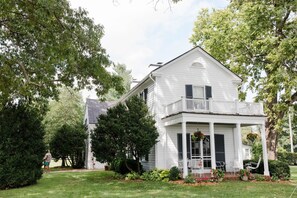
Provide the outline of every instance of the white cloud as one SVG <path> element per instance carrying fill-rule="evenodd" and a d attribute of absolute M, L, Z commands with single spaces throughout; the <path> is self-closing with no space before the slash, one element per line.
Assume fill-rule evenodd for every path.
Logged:
<path fill-rule="evenodd" d="M 94 19 L 95 22 L 104 26 L 105 35 L 102 40 L 102 44 L 107 50 L 107 52 L 115 63 L 121 63 L 126 64 L 128 68 L 132 70 L 133 77 L 141 80 L 152 68 L 148 68 L 149 63 L 166 62 L 174 58 L 192 47 L 188 40 L 192 32 L 193 25 L 199 10 L 203 8 L 219 7 L 220 8 L 226 5 L 228 1 L 216 0 L 184 0 L 176 4 L 172 4 L 170 10 L 167 0 L 160 0 L 156 10 L 154 9 L 155 5 L 152 0 L 117 0 L 119 1 L 107 0 L 102 1 L 94 0 L 71 0 L 70 3 L 74 8 L 80 7 L 84 8 L 89 12 L 89 16 Z"/>

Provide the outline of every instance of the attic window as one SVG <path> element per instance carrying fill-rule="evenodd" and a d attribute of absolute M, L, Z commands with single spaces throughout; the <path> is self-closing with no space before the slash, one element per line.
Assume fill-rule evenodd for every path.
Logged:
<path fill-rule="evenodd" d="M 200 57 L 196 59 L 192 62 L 191 67 L 198 68 L 205 68 L 205 61 Z"/>

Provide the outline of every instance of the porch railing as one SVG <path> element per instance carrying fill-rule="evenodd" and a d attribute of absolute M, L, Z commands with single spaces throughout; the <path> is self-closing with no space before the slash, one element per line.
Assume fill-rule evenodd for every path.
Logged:
<path fill-rule="evenodd" d="M 197 99 L 187 99 L 183 97 L 181 99 L 169 104 L 165 106 L 165 112 L 166 116 L 167 116 L 181 112 L 201 112 L 208 113 L 227 114 L 250 115 L 264 115 L 263 109 L 263 105 L 262 103 L 240 102 L 236 100 L 234 101 L 218 101 L 210 99 L 209 100 Z"/>

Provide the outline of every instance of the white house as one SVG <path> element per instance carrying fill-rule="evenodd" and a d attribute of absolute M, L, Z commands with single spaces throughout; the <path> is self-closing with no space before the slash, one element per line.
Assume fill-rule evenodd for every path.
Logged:
<path fill-rule="evenodd" d="M 227 171 L 232 171 L 236 168 L 243 168 L 243 152 L 241 134 L 241 127 L 256 125 L 260 125 L 263 149 L 264 175 L 269 175 L 265 131 L 265 117 L 262 103 L 238 102 L 238 87 L 242 83 L 242 79 L 228 69 L 200 47 L 196 47 L 164 64 L 156 64 L 157 68 L 148 75 L 125 95 L 121 98 L 119 102 L 123 102 L 133 95 L 139 95 L 143 97 L 155 118 L 157 127 L 159 134 L 158 142 L 152 150 L 144 164 L 146 168 L 169 168 L 181 164 L 184 176 L 188 175 L 188 165 L 193 169 L 197 168 L 202 172 L 209 173 L 211 169 L 216 168 L 218 162 L 225 162 Z M 198 129 L 206 135 L 203 141 L 193 141 L 191 135 Z M 234 167 L 236 163 L 238 167 Z"/>
<path fill-rule="evenodd" d="M 87 137 L 86 143 L 85 168 L 90 169 L 103 169 L 105 165 L 97 161 L 95 157 L 94 158 L 93 153 L 91 150 L 91 145 L 90 132 L 96 127 L 97 119 L 101 114 L 105 114 L 107 110 L 107 108 L 113 105 L 115 103 L 111 102 L 99 102 L 98 100 L 94 99 L 86 99 L 84 122 L 87 127 L 88 139 Z"/>

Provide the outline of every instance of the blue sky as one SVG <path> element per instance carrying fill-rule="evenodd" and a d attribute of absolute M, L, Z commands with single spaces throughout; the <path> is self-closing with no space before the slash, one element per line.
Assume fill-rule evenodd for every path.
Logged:
<path fill-rule="evenodd" d="M 132 69 L 132 74 L 135 79 L 140 80 L 153 68 L 148 68 L 149 63 L 166 62 L 185 52 L 193 47 L 189 42 L 189 37 L 191 36 L 195 21 L 199 11 L 203 8 L 216 8 L 218 9 L 226 7 L 229 1 L 223 0 L 184 0 L 176 4 L 172 4 L 170 9 L 167 0 L 160 0 L 156 8 L 153 0 L 103 0 L 70 0 L 70 3 L 73 8 L 81 7 L 85 9 L 89 12 L 89 16 L 94 19 L 95 23 L 103 25 L 105 34 L 102 40 L 102 44 L 113 62 L 127 65 L 128 69 Z"/>

